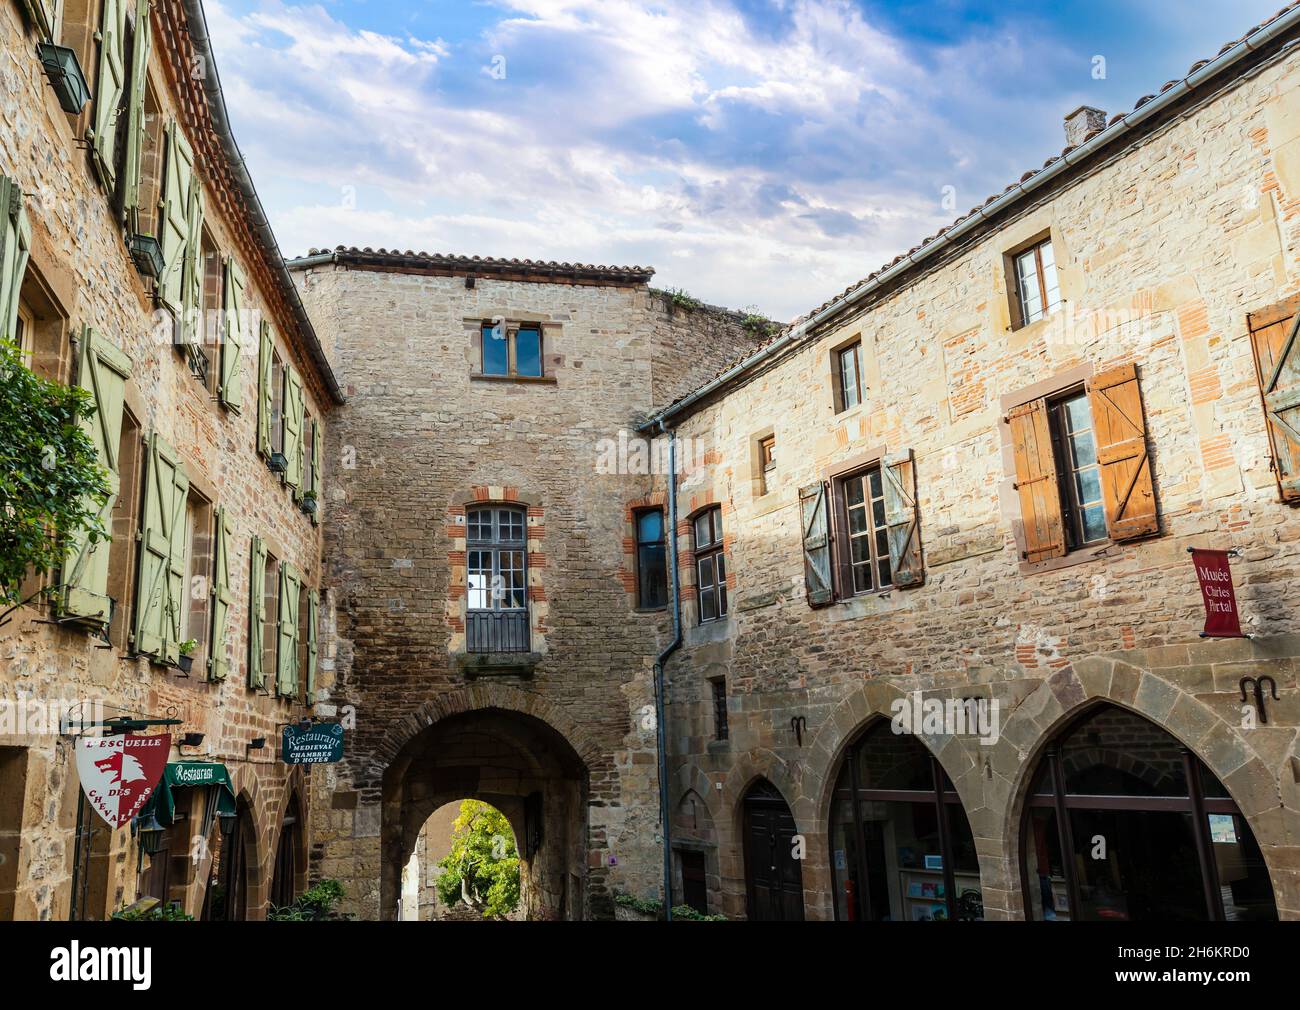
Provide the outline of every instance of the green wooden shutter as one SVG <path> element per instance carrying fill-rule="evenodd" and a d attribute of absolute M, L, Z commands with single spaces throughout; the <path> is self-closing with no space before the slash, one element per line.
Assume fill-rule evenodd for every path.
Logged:
<path fill-rule="evenodd" d="M 827 519 L 827 498 L 825 484 L 818 482 L 800 490 L 800 507 L 805 573 L 806 595 L 810 607 L 823 607 L 834 601 L 831 571 L 831 547 Z"/>
<path fill-rule="evenodd" d="M 173 121 L 167 130 L 166 159 L 159 237 L 165 266 L 158 285 L 159 302 L 179 317 L 182 312 L 186 294 L 185 273 L 189 258 L 190 216 L 193 193 L 193 153 L 179 124 Z"/>
<path fill-rule="evenodd" d="M 317 627 L 319 619 L 319 591 L 311 588 L 307 595 L 307 613 L 306 617 L 307 631 L 306 668 L 304 672 L 305 682 L 305 700 L 308 705 L 314 704 L 315 679 L 318 657 L 318 634 Z"/>
<path fill-rule="evenodd" d="M 257 428 L 258 450 L 268 460 L 272 454 L 271 427 L 273 407 L 272 372 L 273 342 L 270 325 L 267 321 L 262 320 L 259 339 L 258 378 L 258 405 Z"/>
<path fill-rule="evenodd" d="M 98 513 L 105 530 L 111 530 L 111 517 L 120 492 L 119 445 L 123 415 L 125 385 L 130 376 L 131 363 L 125 353 L 87 327 L 82 336 L 77 384 L 90 393 L 95 410 L 82 424 L 94 443 L 99 461 L 108 473 L 109 495 Z M 110 541 L 105 539 L 92 544 L 86 532 L 82 531 L 71 537 L 62 575 L 61 616 L 106 625 L 112 617 L 108 593 L 108 565 Z"/>
<path fill-rule="evenodd" d="M 91 145 L 94 164 L 105 185 L 111 188 L 116 180 L 117 129 L 119 115 L 126 84 L 125 71 L 126 0 L 103 0 L 99 45 L 99 68 L 94 100 L 95 105 Z"/>
<path fill-rule="evenodd" d="M 175 452 L 160 435 L 153 433 L 145 465 L 144 497 L 139 542 L 134 642 L 135 652 L 151 656 L 158 662 L 176 662 L 184 602 L 185 512 L 189 483 Z"/>
<path fill-rule="evenodd" d="M 887 533 L 893 585 L 899 588 L 909 588 L 924 585 L 925 578 L 920 539 L 919 512 L 915 488 L 915 465 L 911 450 L 882 459 L 881 470 L 883 478 Z"/>
<path fill-rule="evenodd" d="M 294 498 L 300 498 L 302 479 L 303 426 L 304 414 L 303 392 L 300 377 L 291 366 L 286 366 L 283 420 L 283 450 L 288 464 L 284 477 L 285 483 L 295 490 Z"/>
<path fill-rule="evenodd" d="M 17 326 L 21 289 L 30 256 L 31 228 L 23 203 L 22 192 L 16 181 L 0 175 L 0 338 L 13 343 L 17 342 Z"/>
<path fill-rule="evenodd" d="M 152 42 L 149 0 L 136 0 L 135 30 L 132 54 L 130 85 L 127 103 L 128 112 L 124 166 L 124 205 L 128 218 L 128 226 L 132 233 L 139 233 L 140 194 L 145 126 L 145 104 L 148 62 Z"/>
<path fill-rule="evenodd" d="M 261 538 L 254 536 L 252 540 L 251 553 L 250 586 L 248 687 L 259 690 L 265 687 L 266 672 L 263 667 L 263 638 L 265 622 L 265 581 L 267 558 L 267 550 Z"/>
<path fill-rule="evenodd" d="M 311 513 L 312 524 L 318 524 L 321 518 L 323 481 L 321 468 L 322 464 L 322 448 L 321 441 L 322 433 L 318 420 L 312 419 L 312 471 L 311 489 L 315 496 L 317 504 L 315 511 Z"/>
<path fill-rule="evenodd" d="M 228 677 L 230 665 L 229 652 L 229 613 L 232 600 L 230 550 L 231 533 L 229 516 L 225 508 L 218 508 L 215 513 L 214 530 L 214 567 L 211 591 L 212 606 L 208 669 L 210 681 L 223 681 Z"/>
<path fill-rule="evenodd" d="M 53 41 L 57 40 L 62 4 L 62 0 L 23 0 L 23 5 L 30 19 L 45 41 Z"/>
<path fill-rule="evenodd" d="M 186 247 L 186 261 L 183 274 L 183 295 L 182 304 L 184 340 L 188 346 L 192 360 L 201 368 L 207 368 L 207 360 L 203 348 L 208 332 L 203 312 L 204 267 L 202 238 L 206 203 L 198 178 L 192 177 L 188 217 L 189 235 Z"/>
<path fill-rule="evenodd" d="M 292 565 L 285 563 L 280 566 L 277 623 L 278 627 L 276 685 L 276 693 L 282 697 L 293 697 L 297 694 L 299 650 L 299 599 L 301 588 L 301 579 Z"/>
<path fill-rule="evenodd" d="M 245 293 L 246 281 L 243 273 L 232 257 L 228 257 L 225 263 L 223 287 L 223 340 L 221 349 L 220 380 L 218 388 L 219 401 L 233 412 L 238 413 L 242 406 L 242 365 L 243 349 L 246 345 Z"/>

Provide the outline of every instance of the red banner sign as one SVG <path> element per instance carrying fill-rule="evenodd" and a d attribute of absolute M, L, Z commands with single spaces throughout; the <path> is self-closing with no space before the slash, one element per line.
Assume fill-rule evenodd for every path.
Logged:
<path fill-rule="evenodd" d="M 114 828 L 121 827 L 140 811 L 155 789 L 164 771 L 170 750 L 171 738 L 169 734 L 142 736 L 127 734 L 105 737 L 82 737 L 76 743 L 76 762 L 83 790 L 94 810 Z"/>
<path fill-rule="evenodd" d="M 1224 551 L 1193 549 L 1191 551 L 1206 610 L 1206 622 L 1203 637 L 1244 637 L 1240 625 L 1229 561 L 1229 553 Z"/>

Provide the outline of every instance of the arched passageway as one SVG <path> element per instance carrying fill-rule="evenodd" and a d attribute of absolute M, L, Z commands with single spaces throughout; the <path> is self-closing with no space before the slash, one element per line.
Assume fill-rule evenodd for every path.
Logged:
<path fill-rule="evenodd" d="M 520 908 L 528 919 L 581 919 L 586 917 L 586 876 L 588 769 L 572 746 L 551 726 L 534 716 L 503 709 L 482 709 L 443 717 L 409 740 L 386 769 L 383 781 L 381 892 L 381 915 L 388 920 L 401 917 L 402 874 L 415 850 L 421 830 L 434 812 L 452 801 L 475 799 L 492 805 L 507 818 L 516 840 L 520 862 Z"/>

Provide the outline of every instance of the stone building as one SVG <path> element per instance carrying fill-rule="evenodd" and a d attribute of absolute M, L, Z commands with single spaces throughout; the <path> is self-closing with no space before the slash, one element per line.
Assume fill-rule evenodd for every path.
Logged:
<path fill-rule="evenodd" d="M 200 5 L 196 0 L 30 0 L 0 4 L 0 205 L 3 215 L 0 337 L 20 345 L 35 373 L 90 390 L 97 410 L 89 428 L 115 492 L 104 515 L 112 542 L 70 550 L 66 564 L 25 588 L 52 590 L 6 616 L 0 643 L 0 919 L 101 918 L 143 895 L 174 903 L 196 918 L 261 918 L 270 900 L 283 903 L 306 885 L 307 776 L 278 760 L 280 727 L 304 717 L 314 672 L 322 532 L 307 503 L 319 497 L 319 450 L 340 391 L 280 256 L 230 131 Z M 84 803 L 72 749 L 80 726 L 121 717 L 174 721 L 166 790 L 137 837 L 130 826 L 113 830 Z"/>

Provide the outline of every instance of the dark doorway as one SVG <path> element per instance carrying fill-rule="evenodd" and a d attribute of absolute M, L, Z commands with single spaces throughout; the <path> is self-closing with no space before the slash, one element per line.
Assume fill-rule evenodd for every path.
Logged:
<path fill-rule="evenodd" d="M 250 828 L 251 819 L 245 804 L 240 802 L 235 818 L 221 821 L 222 828 L 221 841 L 213 862 L 201 916 L 202 921 L 244 921 L 247 916 L 247 866 L 245 837 Z"/>
<path fill-rule="evenodd" d="M 295 798 L 290 804 L 285 814 L 277 847 L 270 896 L 271 904 L 276 907 L 284 907 L 292 904 L 296 897 L 297 861 L 301 827 L 299 823 L 298 806 Z"/>
<path fill-rule="evenodd" d="M 701 914 L 708 915 L 706 868 L 705 853 L 688 850 L 679 850 L 683 898 L 685 904 Z"/>
<path fill-rule="evenodd" d="M 804 916 L 801 862 L 794 855 L 795 822 L 788 805 L 777 789 L 767 780 L 759 780 L 750 789 L 743 802 L 748 918 L 752 921 L 802 921 Z"/>

